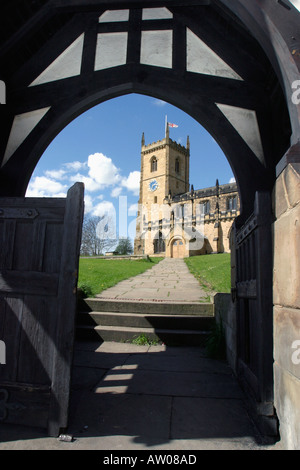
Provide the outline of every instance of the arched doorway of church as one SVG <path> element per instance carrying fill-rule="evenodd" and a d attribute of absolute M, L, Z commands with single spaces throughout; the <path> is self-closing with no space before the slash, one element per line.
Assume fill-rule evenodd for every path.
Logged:
<path fill-rule="evenodd" d="M 184 239 L 177 239 L 172 242 L 172 246 L 171 253 L 172 258 L 184 258 L 185 250 L 185 244 L 183 240 Z"/>

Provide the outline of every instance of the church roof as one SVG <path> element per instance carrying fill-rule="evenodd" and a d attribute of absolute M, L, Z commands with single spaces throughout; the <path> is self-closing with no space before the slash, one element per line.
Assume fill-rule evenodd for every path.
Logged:
<path fill-rule="evenodd" d="M 188 192 L 176 195 L 170 198 L 172 202 L 177 202 L 195 199 L 205 198 L 215 196 L 218 194 L 220 195 L 233 193 L 238 191 L 236 182 L 230 183 L 217 186 L 210 187 L 197 190 L 192 190 Z"/>

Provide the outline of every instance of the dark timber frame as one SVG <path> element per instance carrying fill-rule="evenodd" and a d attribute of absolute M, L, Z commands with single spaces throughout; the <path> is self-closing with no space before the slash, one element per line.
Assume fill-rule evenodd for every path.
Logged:
<path fill-rule="evenodd" d="M 26 0 L 14 0 L 0 4 L 0 25 L 1 37 L 0 54 L 1 66 L 0 79 L 6 83 L 7 104 L 0 107 L 1 122 L 0 155 L 0 197 L 17 197 L 24 196 L 29 180 L 39 159 L 51 141 L 69 122 L 89 108 L 111 98 L 130 93 L 141 93 L 165 100 L 185 111 L 206 128 L 216 140 L 226 155 L 236 178 L 240 195 L 242 213 L 236 222 L 239 275 L 237 290 L 240 313 L 239 338 L 240 369 L 250 378 L 249 352 L 244 349 L 254 324 L 242 305 L 248 304 L 255 295 L 258 318 L 263 321 L 268 343 L 260 342 L 260 358 L 265 367 L 255 370 L 260 389 L 256 396 L 257 403 L 272 402 L 272 377 L 270 370 L 272 359 L 272 320 L 269 315 L 272 308 L 272 255 L 269 250 L 256 251 L 255 258 L 260 267 L 255 273 L 255 279 L 240 274 L 249 261 L 248 251 L 243 248 L 243 233 L 247 232 L 252 219 L 258 215 L 265 222 L 254 228 L 257 234 L 271 240 L 271 193 L 278 175 L 289 163 L 300 162 L 300 105 L 292 100 L 292 84 L 300 78 L 299 29 L 299 13 L 288 0 L 234 0 L 40 0 L 33 2 Z M 187 72 L 187 28 L 199 38 L 223 61 L 243 79 L 237 80 L 222 76 Z M 74 76 L 34 86 L 29 85 L 84 32 L 84 41 L 80 73 Z M 173 31 L 172 68 L 147 65 L 140 62 L 141 31 Z M 94 68 L 98 33 L 125 32 L 129 34 L 126 59 L 121 65 L 100 70 Z M 220 110 L 217 104 L 256 112 L 264 158 L 258 158 L 229 119 Z M 42 109 L 48 110 L 38 123 L 10 153 L 6 159 L 6 151 L 15 118 Z M 99 23 L 99 16 L 107 10 L 130 9 L 129 20 L 115 23 Z M 172 16 L 161 20 L 142 21 L 142 8 L 167 7 Z M 261 276 L 262 266 L 268 266 L 265 283 Z M 261 206 L 261 194 L 266 195 Z"/>

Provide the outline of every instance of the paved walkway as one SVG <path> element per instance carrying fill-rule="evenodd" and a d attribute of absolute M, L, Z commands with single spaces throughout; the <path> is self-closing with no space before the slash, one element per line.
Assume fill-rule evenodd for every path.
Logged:
<path fill-rule="evenodd" d="M 115 286 L 107 289 L 97 296 L 99 298 L 123 300 L 139 300 L 177 302 L 198 302 L 209 301 L 209 295 L 200 287 L 199 283 L 190 272 L 183 259 L 176 259 L 166 258 L 156 265 L 143 273 L 127 280 L 121 281 Z"/>
<path fill-rule="evenodd" d="M 169 451 L 226 450 L 274 450 L 278 448 L 278 444 L 274 446 L 264 446 L 258 433 L 247 413 L 243 395 L 227 363 L 208 359 L 201 348 L 177 348 L 162 346 L 139 346 L 128 344 L 106 342 L 101 344 L 85 343 L 77 344 L 75 353 L 70 412 L 70 423 L 67 432 L 73 436 L 73 442 L 62 442 L 55 438 L 49 438 L 44 430 L 30 428 L 0 425 L 0 450 L 95 450 L 112 451 L 119 457 L 124 451 L 156 450 L 165 455 Z M 97 463 L 102 463 L 99 455 Z"/>

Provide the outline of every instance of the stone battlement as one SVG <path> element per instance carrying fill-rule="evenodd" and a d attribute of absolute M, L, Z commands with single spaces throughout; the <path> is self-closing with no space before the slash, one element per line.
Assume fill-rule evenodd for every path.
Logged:
<path fill-rule="evenodd" d="M 188 154 L 190 152 L 187 148 L 171 139 L 166 138 L 146 145 L 142 145 L 142 152 L 143 154 L 150 153 L 156 150 L 162 149 L 163 148 L 168 144 L 174 149 L 179 152 L 184 154 Z"/>

